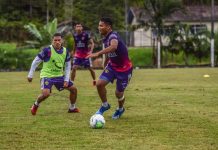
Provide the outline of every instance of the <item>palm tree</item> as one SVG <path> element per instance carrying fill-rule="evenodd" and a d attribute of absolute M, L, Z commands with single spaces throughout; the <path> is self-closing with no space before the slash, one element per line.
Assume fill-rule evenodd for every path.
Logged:
<path fill-rule="evenodd" d="M 34 40 L 30 41 L 24 41 L 28 44 L 24 47 L 27 48 L 31 47 L 34 48 L 40 48 L 47 45 L 51 42 L 51 39 L 53 35 L 57 30 L 57 20 L 56 18 L 51 22 L 49 22 L 45 25 L 39 29 L 37 29 L 36 25 L 32 23 L 28 23 L 30 24 L 24 26 L 25 30 L 26 28 L 28 32 L 33 36 Z"/>

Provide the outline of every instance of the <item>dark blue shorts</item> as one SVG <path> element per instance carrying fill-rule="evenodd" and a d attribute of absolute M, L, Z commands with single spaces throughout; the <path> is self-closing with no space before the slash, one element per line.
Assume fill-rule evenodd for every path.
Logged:
<path fill-rule="evenodd" d="M 118 72 L 112 69 L 111 67 L 107 66 L 104 70 L 102 74 L 100 75 L 99 79 L 107 81 L 113 83 L 113 82 L 116 78 L 117 82 L 116 80 L 116 90 L 120 92 L 123 92 L 128 85 L 130 80 L 132 76 L 132 70 L 133 70 L 132 68 L 124 72 Z"/>
<path fill-rule="evenodd" d="M 41 79 L 41 89 L 50 89 L 51 91 L 53 84 L 56 88 L 56 89 L 60 91 L 64 89 L 63 84 L 64 86 L 64 78 L 63 76 L 61 77 L 47 78 L 48 77 L 42 78 Z M 73 84 L 73 82 L 69 81 L 68 83 L 68 87 L 71 87 Z"/>
<path fill-rule="evenodd" d="M 82 58 L 74 57 L 73 60 L 73 65 L 77 65 L 85 68 L 89 68 L 92 67 L 91 58 L 85 59 L 87 58 Z"/>

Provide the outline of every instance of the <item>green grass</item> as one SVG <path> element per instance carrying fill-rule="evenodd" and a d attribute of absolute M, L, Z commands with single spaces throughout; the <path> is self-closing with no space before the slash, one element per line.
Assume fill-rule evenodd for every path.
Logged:
<path fill-rule="evenodd" d="M 108 85 L 108 98 L 112 108 L 104 114 L 106 121 L 106 125 L 104 129 L 91 129 L 89 126 L 89 119 L 93 113 L 97 110 L 100 104 L 96 89 L 91 84 L 91 78 L 89 72 L 82 70 L 78 71 L 75 84 L 78 88 L 78 105 L 81 110 L 80 114 L 68 114 L 68 95 L 67 91 L 59 92 L 54 88 L 52 96 L 42 103 L 36 116 L 30 115 L 30 107 L 40 91 L 38 72 L 35 74 L 35 78 L 31 84 L 27 83 L 26 78 L 27 72 L 14 72 L 0 73 L 0 81 L 1 85 L 0 98 L 0 149 L 50 149 L 76 149 L 88 150 L 93 149 L 97 150 L 101 149 L 112 150 L 143 150 L 147 149 L 160 150 L 218 150 L 218 73 L 217 67 L 213 69 L 207 68 L 200 69 L 158 69 L 135 70 L 130 84 L 125 94 L 126 98 L 126 111 L 120 120 L 112 120 L 111 116 L 116 106 L 116 99 L 114 95 L 115 84 Z M 209 74 L 210 78 L 204 78 L 203 74 Z M 99 75 L 101 71 L 98 69 L 97 74 Z"/>

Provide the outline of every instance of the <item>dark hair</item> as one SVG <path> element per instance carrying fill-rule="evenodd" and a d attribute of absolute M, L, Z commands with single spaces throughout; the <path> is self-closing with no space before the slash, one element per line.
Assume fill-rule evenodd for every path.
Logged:
<path fill-rule="evenodd" d="M 61 36 L 62 39 L 62 34 L 60 33 L 55 33 L 52 38 L 56 37 L 57 36 Z"/>
<path fill-rule="evenodd" d="M 82 23 L 78 22 L 77 21 L 74 25 L 74 26 L 79 25 L 83 26 Z"/>
<path fill-rule="evenodd" d="M 111 26 L 113 25 L 113 23 L 111 19 L 112 18 L 107 17 L 103 17 L 99 20 Z"/>

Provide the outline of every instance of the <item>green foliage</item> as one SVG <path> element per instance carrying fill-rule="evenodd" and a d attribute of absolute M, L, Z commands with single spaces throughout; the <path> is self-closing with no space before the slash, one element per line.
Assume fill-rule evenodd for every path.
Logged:
<path fill-rule="evenodd" d="M 129 48 L 129 56 L 132 62 L 134 67 L 150 66 L 152 66 L 152 50 L 149 48 Z"/>
<path fill-rule="evenodd" d="M 28 32 L 26 32 L 23 26 L 23 23 L 19 21 L 8 22 L 7 20 L 1 20 L 0 18 L 0 35 L 3 35 L 1 36 L 0 37 L 0 41 L 7 42 L 23 42 L 26 38 L 27 40 L 29 36 Z"/>
<path fill-rule="evenodd" d="M 161 35 L 161 30 L 159 29 L 163 28 L 164 18 L 168 16 L 178 10 L 182 9 L 182 1 L 180 0 L 146 0 L 144 2 L 144 7 L 146 11 L 146 15 L 147 14 L 150 16 L 151 20 L 149 22 L 149 26 L 153 27 L 156 31 L 159 36 Z"/>
<path fill-rule="evenodd" d="M 202 59 L 208 57 L 209 53 L 209 33 L 207 30 L 203 31 L 199 31 L 198 33 L 191 33 L 191 26 L 185 24 L 177 23 L 179 24 L 175 24 L 173 32 L 169 34 L 169 45 L 166 47 L 164 47 L 164 51 L 169 50 L 170 53 L 175 54 L 179 54 L 180 51 L 184 53 L 184 58 L 186 66 L 187 65 L 189 64 L 189 56 L 192 55 L 197 56 L 195 57 L 199 59 L 200 63 Z"/>
<path fill-rule="evenodd" d="M 120 29 L 124 29 L 124 18 L 125 20 L 124 13 L 124 0 L 97 0 L 99 1 L 94 0 L 90 1 L 91 0 L 85 0 L 81 1 L 77 0 L 78 1 L 74 1 L 73 6 L 73 20 L 75 20 L 82 23 L 90 29 L 96 32 L 99 21 L 99 19 L 103 16 L 107 16 L 112 18 L 114 23 L 114 25 L 113 27 L 115 30 Z"/>
<path fill-rule="evenodd" d="M 51 22 L 50 22 L 42 27 L 41 26 L 38 30 L 35 24 L 31 23 L 28 23 L 30 24 L 24 26 L 25 30 L 26 28 L 28 32 L 32 35 L 35 40 L 31 41 L 26 41 L 27 45 L 28 43 L 27 47 L 40 48 L 47 45 L 51 43 L 51 40 L 53 35 L 57 30 L 57 20 L 56 18 Z"/>
<path fill-rule="evenodd" d="M 7 70 L 28 70 L 30 66 L 32 61 L 38 52 L 38 50 L 34 49 L 29 49 L 24 51 L 22 50 L 17 50 L 16 48 L 16 44 L 12 43 L 5 43 L 7 44 L 0 43 L 0 69 Z"/>
<path fill-rule="evenodd" d="M 64 46 L 70 51 L 72 51 L 74 47 L 74 43 L 75 45 L 74 40 L 74 39 L 72 35 L 73 34 L 67 34 L 64 38 Z"/>

